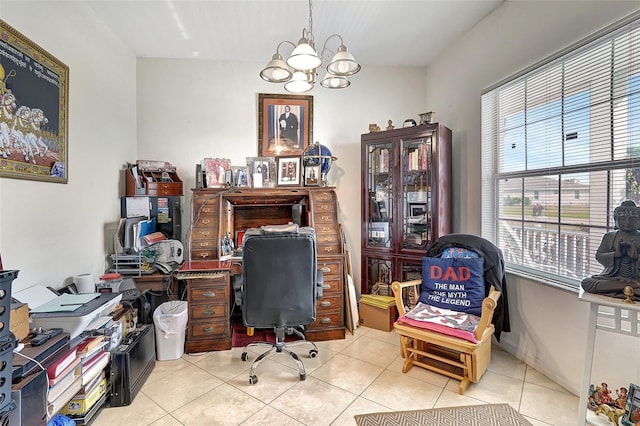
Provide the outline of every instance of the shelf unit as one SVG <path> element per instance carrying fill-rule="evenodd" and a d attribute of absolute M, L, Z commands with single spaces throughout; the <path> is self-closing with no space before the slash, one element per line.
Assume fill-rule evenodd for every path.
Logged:
<path fill-rule="evenodd" d="M 585 354 L 585 360 L 580 395 L 578 421 L 578 426 L 591 425 L 612 425 L 604 416 L 598 417 L 587 408 L 588 395 L 591 382 L 591 373 L 594 355 L 596 330 L 632 336 L 640 338 L 640 303 L 627 303 L 620 299 L 589 293 L 580 288 L 579 300 L 590 304 Z"/>
<path fill-rule="evenodd" d="M 370 293 L 375 284 L 390 284 L 395 280 L 404 281 L 421 277 L 421 261 L 427 246 L 440 236 L 451 232 L 451 130 L 443 125 L 437 123 L 370 133 L 361 135 L 362 163 L 362 225 L 361 236 L 362 270 L 361 293 Z"/>

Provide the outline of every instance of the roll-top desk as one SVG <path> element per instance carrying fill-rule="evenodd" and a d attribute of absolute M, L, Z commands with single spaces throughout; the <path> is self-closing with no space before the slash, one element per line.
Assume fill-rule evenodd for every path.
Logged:
<path fill-rule="evenodd" d="M 225 236 L 235 241 L 246 229 L 295 222 L 302 226 L 310 226 L 316 230 L 318 257 L 318 267 L 324 270 L 324 287 L 323 296 L 317 303 L 316 321 L 309 326 L 305 334 L 308 339 L 314 341 L 340 339 L 345 337 L 344 318 L 344 268 L 345 260 L 343 244 L 338 221 L 338 207 L 336 194 L 332 188 L 318 187 L 273 188 L 192 188 L 191 213 L 191 227 L 186 243 L 191 265 L 224 259 L 222 241 Z M 186 352 L 193 352 L 226 349 L 231 348 L 231 327 L 229 323 L 231 304 L 233 297 L 230 290 L 225 293 L 217 291 L 216 305 L 219 309 L 212 308 L 211 300 L 197 296 L 203 291 L 210 291 L 208 285 L 214 286 L 219 282 L 229 282 L 228 274 L 239 273 L 231 268 L 227 274 L 223 274 L 215 283 L 201 278 L 187 279 L 187 298 L 189 306 L 189 323 L 187 335 Z M 222 309 L 217 303 L 225 305 L 227 309 Z"/>

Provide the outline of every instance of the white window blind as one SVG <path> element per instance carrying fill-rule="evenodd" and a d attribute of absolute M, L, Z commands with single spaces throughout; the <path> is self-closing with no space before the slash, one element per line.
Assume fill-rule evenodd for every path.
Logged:
<path fill-rule="evenodd" d="M 603 267 L 595 259 L 595 254 L 604 233 L 614 229 L 613 211 L 623 200 L 632 199 L 640 204 L 640 14 L 635 14 L 485 91 L 482 96 L 483 235 L 494 241 L 503 250 L 508 270 L 576 290 L 583 278 L 601 272 Z"/>

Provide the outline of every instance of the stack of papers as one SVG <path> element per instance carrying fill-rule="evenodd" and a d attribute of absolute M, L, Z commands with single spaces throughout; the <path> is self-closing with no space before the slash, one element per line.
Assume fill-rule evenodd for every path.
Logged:
<path fill-rule="evenodd" d="M 362 294 L 360 302 L 372 306 L 384 309 L 388 309 L 388 308 L 396 305 L 394 296 L 382 296 L 380 295 Z"/>
<path fill-rule="evenodd" d="M 42 304 L 30 311 L 33 313 L 66 312 L 73 312 L 85 304 L 99 297 L 101 293 L 96 293 L 76 294 L 78 295 L 64 293 L 46 303 Z"/>

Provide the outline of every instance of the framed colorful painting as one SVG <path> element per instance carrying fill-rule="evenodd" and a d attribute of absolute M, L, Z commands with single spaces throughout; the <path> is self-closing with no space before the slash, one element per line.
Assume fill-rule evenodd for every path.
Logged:
<path fill-rule="evenodd" d="M 259 94 L 258 103 L 258 156 L 278 156 L 301 155 L 306 148 L 310 145 L 312 137 L 313 117 L 313 96 L 270 94 Z"/>
<path fill-rule="evenodd" d="M 64 64 L 5 22 L 0 19 L 0 176 L 4 177 L 37 180 L 59 183 L 68 183 L 68 108 L 69 68 Z"/>

